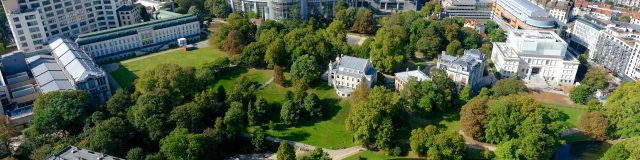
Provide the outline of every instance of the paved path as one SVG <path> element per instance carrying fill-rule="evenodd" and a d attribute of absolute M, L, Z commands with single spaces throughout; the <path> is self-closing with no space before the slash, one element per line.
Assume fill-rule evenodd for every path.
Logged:
<path fill-rule="evenodd" d="M 330 149 L 322 148 L 325 153 L 329 154 L 330 157 L 334 160 L 340 160 L 359 153 L 366 150 L 366 149 L 360 146 L 356 146 L 352 147 L 343 149 L 335 150 Z M 294 146 L 297 150 L 297 155 L 298 155 L 304 152 L 309 152 L 314 150 L 320 147 L 313 146 L 311 145 L 298 142 L 291 141 L 287 141 L 290 145 Z M 282 141 L 283 140 L 278 138 L 272 137 L 265 138 L 269 141 L 273 142 L 278 143 Z M 248 138 L 252 137 L 252 135 L 244 132 L 243 136 Z M 276 159 L 276 154 L 272 154 L 268 159 Z"/>
<path fill-rule="evenodd" d="M 474 140 L 472 137 L 466 136 L 462 130 L 459 130 L 458 133 L 464 137 L 465 143 L 467 146 L 467 147 L 475 149 L 486 149 L 491 151 L 495 151 L 497 147 L 493 144 L 485 143 Z"/>
<path fill-rule="evenodd" d="M 271 77 L 270 79 L 257 88 L 254 92 L 257 92 L 265 87 L 274 81 L 274 77 Z"/>

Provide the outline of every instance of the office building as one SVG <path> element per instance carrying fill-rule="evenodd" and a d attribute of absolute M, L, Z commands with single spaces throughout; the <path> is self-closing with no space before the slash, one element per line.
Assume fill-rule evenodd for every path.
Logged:
<path fill-rule="evenodd" d="M 619 23 L 612 25 L 608 25 L 605 29 L 600 31 L 600 34 L 594 51 L 590 57 L 595 63 L 604 67 L 612 72 L 616 76 L 623 80 L 634 81 L 640 79 L 640 68 L 639 64 L 640 58 L 640 45 L 639 40 L 640 36 L 639 29 L 640 31 L 640 26 L 623 23 Z"/>
<path fill-rule="evenodd" d="M 498 19 L 503 21 L 507 23 L 511 28 L 516 29 L 550 29 L 556 26 L 555 18 L 550 16 L 549 12 L 530 2 L 526 0 L 497 0 L 495 6 L 493 10 L 494 15 L 493 19 Z"/>
<path fill-rule="evenodd" d="M 394 82 L 396 91 L 400 91 L 404 89 L 405 84 L 411 79 L 409 78 L 416 78 L 414 79 L 418 82 L 421 82 L 427 80 L 431 80 L 425 73 L 420 70 L 420 68 L 417 69 L 412 71 L 409 71 L 407 67 L 407 70 L 408 71 L 395 73 Z"/>
<path fill-rule="evenodd" d="M 55 36 L 74 38 L 80 34 L 119 27 L 118 20 L 115 10 L 129 2 L 125 0 L 111 0 L 91 1 L 69 0 L 3 0 L 2 2 L 9 26 L 17 45 L 18 49 L 27 52 L 43 49 L 48 39 Z"/>
<path fill-rule="evenodd" d="M 333 9 L 335 4 L 335 0 L 317 0 L 313 1 L 301 0 L 227 0 L 227 4 L 231 7 L 232 12 L 246 12 L 244 13 L 253 12 L 258 16 L 265 19 L 273 19 L 280 20 L 284 19 L 293 18 L 292 16 L 298 16 L 303 19 L 307 19 L 314 16 L 323 17 L 332 17 L 334 12 Z M 300 14 L 298 15 L 292 15 L 294 14 Z"/>
<path fill-rule="evenodd" d="M 573 4 L 572 0 L 528 0 L 531 2 L 544 9 L 548 11 L 551 17 L 555 18 L 559 21 L 566 24 L 571 17 L 572 6 Z"/>
<path fill-rule="evenodd" d="M 58 153 L 56 153 L 46 158 L 46 160 L 125 160 L 123 159 L 101 153 L 85 149 L 80 148 L 75 146 L 68 146 Z"/>
<path fill-rule="evenodd" d="M 496 0 L 443 0 L 442 3 L 443 8 L 446 15 L 452 17 L 461 17 L 467 19 L 490 19 L 492 14 L 492 7 Z"/>
<path fill-rule="evenodd" d="M 610 0 L 617 4 L 633 7 L 640 7 L 640 0 Z"/>
<path fill-rule="evenodd" d="M 600 31 L 606 28 L 606 26 L 610 24 L 600 20 L 587 15 L 583 16 L 579 16 L 575 22 L 571 34 L 570 39 L 569 46 L 573 48 L 577 51 L 581 53 L 588 51 L 589 58 L 593 58 L 597 43 L 600 36 Z"/>
<path fill-rule="evenodd" d="M 367 87 L 371 87 L 375 84 L 377 77 L 377 71 L 373 66 L 370 60 L 348 56 L 343 56 L 337 57 L 335 62 L 330 62 L 328 68 L 329 66 L 328 75 L 328 84 L 336 89 L 337 94 L 342 97 L 349 97 L 359 84 L 367 85 Z"/>
<path fill-rule="evenodd" d="M 135 24 L 142 22 L 142 17 L 141 12 L 142 12 L 139 8 L 134 5 L 125 5 L 127 6 L 123 6 L 118 9 L 117 10 L 118 19 L 120 24 L 120 26 L 125 26 Z"/>
<path fill-rule="evenodd" d="M 377 1 L 369 1 L 369 5 L 373 8 L 385 13 L 390 13 L 406 11 L 419 11 L 417 6 L 423 6 L 426 1 L 422 0 L 381 0 Z"/>
<path fill-rule="evenodd" d="M 491 58 L 497 70 L 503 78 L 517 76 L 523 79 L 526 83 L 545 86 L 557 86 L 561 84 L 574 84 L 576 73 L 580 63 L 573 55 L 567 52 L 567 43 L 554 32 L 550 31 L 536 30 L 514 30 L 509 33 L 507 42 L 494 42 Z"/>
<path fill-rule="evenodd" d="M 168 48 L 170 44 L 177 44 L 177 39 L 184 38 L 191 40 L 195 40 L 200 38 L 200 27 L 198 18 L 194 15 L 186 14 L 184 15 L 166 11 L 159 11 L 158 19 L 151 21 L 95 32 L 79 35 L 75 42 L 96 62 L 100 63 L 112 60 L 120 59 L 126 57 L 142 55 L 149 53 Z"/>
<path fill-rule="evenodd" d="M 460 56 L 461 57 L 446 55 L 444 51 L 438 60 L 437 67 L 447 72 L 448 77 L 456 83 L 459 90 L 469 85 L 475 90 L 479 90 L 482 86 L 481 85 L 481 81 L 483 76 L 484 68 L 484 63 L 485 59 L 484 54 L 477 49 L 472 49 L 470 50 L 465 50 L 464 55 Z"/>

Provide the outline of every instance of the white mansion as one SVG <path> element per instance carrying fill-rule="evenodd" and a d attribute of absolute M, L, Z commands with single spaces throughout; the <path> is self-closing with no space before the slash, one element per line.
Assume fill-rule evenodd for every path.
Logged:
<path fill-rule="evenodd" d="M 563 83 L 570 84 L 574 83 L 575 77 L 580 63 L 573 55 L 567 52 L 567 43 L 554 32 L 550 31 L 534 30 L 514 30 L 509 33 L 507 42 L 497 42 L 493 44 L 492 59 L 496 68 L 504 78 L 514 76 L 518 76 L 528 83 L 546 83 L 546 85 L 550 85 L 554 84 L 558 85 Z"/>
<path fill-rule="evenodd" d="M 328 68 L 329 66 L 328 75 L 328 84 L 336 89 L 337 94 L 342 97 L 349 97 L 359 84 L 365 84 L 371 88 L 376 81 L 377 77 L 377 71 L 373 66 L 370 60 L 348 56 L 340 56 L 342 57 L 337 57 L 335 62 L 330 62 Z"/>

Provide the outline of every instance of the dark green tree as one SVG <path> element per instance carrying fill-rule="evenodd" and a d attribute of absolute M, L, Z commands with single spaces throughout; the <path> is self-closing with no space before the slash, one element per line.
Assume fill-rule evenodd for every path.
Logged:
<path fill-rule="evenodd" d="M 304 55 L 302 56 L 297 58 L 292 65 L 290 73 L 291 73 L 291 77 L 295 84 L 301 86 L 302 89 L 305 89 L 309 87 L 313 81 L 318 80 L 321 73 L 319 72 L 317 63 L 314 57 L 308 55 Z"/>
<path fill-rule="evenodd" d="M 591 87 L 586 85 L 581 85 L 574 87 L 571 91 L 569 96 L 572 101 L 579 104 L 586 104 L 589 99 L 593 93 L 593 91 Z"/>
<path fill-rule="evenodd" d="M 169 116 L 170 120 L 174 122 L 177 128 L 185 128 L 192 132 L 196 133 L 200 133 L 205 129 L 207 125 L 213 123 L 212 115 L 210 111 L 206 107 L 194 102 L 192 102 L 176 107 L 171 111 Z"/>
<path fill-rule="evenodd" d="M 300 116 L 301 112 L 299 107 L 295 105 L 293 101 L 292 100 L 288 100 L 283 103 L 282 106 L 280 113 L 280 117 L 281 121 L 287 125 L 291 125 L 297 123 L 300 118 Z"/>
<path fill-rule="evenodd" d="M 145 154 L 143 149 L 139 147 L 135 147 L 135 148 L 130 149 L 127 153 L 126 159 L 133 160 L 144 160 L 145 158 Z"/>
<path fill-rule="evenodd" d="M 224 124 L 226 125 L 227 131 L 234 135 L 238 135 L 240 133 L 244 130 L 247 124 L 245 120 L 246 116 L 245 109 L 244 111 L 242 103 L 238 102 L 231 102 L 229 110 L 225 113 L 224 120 Z"/>
<path fill-rule="evenodd" d="M 113 116 L 121 116 L 121 117 L 125 116 L 128 108 L 132 105 L 132 101 L 130 97 L 130 95 L 128 91 L 123 89 L 120 89 L 115 92 L 111 98 L 107 101 L 105 106 L 108 112 Z"/>
<path fill-rule="evenodd" d="M 131 126 L 127 121 L 121 118 L 117 117 L 113 117 L 109 119 L 101 122 L 97 124 L 92 133 L 89 137 L 89 142 L 91 150 L 108 154 L 116 156 L 121 157 L 125 156 L 131 144 L 130 142 L 132 139 L 134 134 L 134 130 Z"/>
<path fill-rule="evenodd" d="M 91 98 L 88 93 L 81 91 L 53 91 L 39 97 L 34 103 L 33 114 L 33 118 L 28 127 L 24 132 L 27 137 L 33 137 L 59 131 L 67 131 L 73 134 L 79 133 L 82 129 L 82 124 L 90 113 L 93 108 L 92 107 Z"/>
<path fill-rule="evenodd" d="M 284 140 L 283 139 L 280 143 L 277 153 L 277 160 L 296 160 L 295 149 L 294 147 L 288 144 L 288 141 Z"/>
<path fill-rule="evenodd" d="M 267 135 L 265 130 L 259 127 L 255 129 L 253 135 L 251 139 L 251 143 L 253 144 L 254 150 L 260 152 L 260 151 L 264 151 L 268 146 Z"/>
<path fill-rule="evenodd" d="M 218 18 L 224 18 L 228 15 L 230 10 L 224 0 L 206 0 L 204 4 L 206 10 L 208 10 L 210 14 Z"/>
<path fill-rule="evenodd" d="M 387 150 L 391 149 L 392 135 L 393 137 L 395 131 L 393 119 L 395 115 L 397 115 L 400 109 L 399 102 L 400 100 L 397 94 L 382 87 L 376 86 L 370 92 L 366 100 L 358 103 L 349 115 L 346 121 L 348 130 L 352 132 L 355 141 L 367 148 Z"/>
<path fill-rule="evenodd" d="M 614 137 L 625 137 L 640 136 L 640 104 L 636 102 L 640 101 L 640 82 L 629 82 L 623 84 L 615 90 L 607 97 L 605 106 L 604 108 L 606 116 L 610 123 L 611 130 Z"/>
<path fill-rule="evenodd" d="M 527 88 L 524 84 L 524 82 L 515 78 L 507 78 L 509 79 L 504 79 L 500 80 L 492 87 L 492 91 L 493 95 L 494 96 L 498 97 L 527 92 Z"/>

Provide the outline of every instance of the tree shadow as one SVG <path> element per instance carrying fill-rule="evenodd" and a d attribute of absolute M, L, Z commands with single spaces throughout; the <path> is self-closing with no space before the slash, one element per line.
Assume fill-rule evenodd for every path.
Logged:
<path fill-rule="evenodd" d="M 310 134 L 306 132 L 298 130 L 298 131 L 287 132 L 281 133 L 281 135 L 277 137 L 284 139 L 291 141 L 302 141 L 307 140 L 308 137 L 310 137 Z"/>
<path fill-rule="evenodd" d="M 120 65 L 118 69 L 110 73 L 111 75 L 115 80 L 121 88 L 128 88 L 132 87 L 135 83 L 135 81 L 138 77 L 133 71 L 127 68 L 122 65 Z"/>

